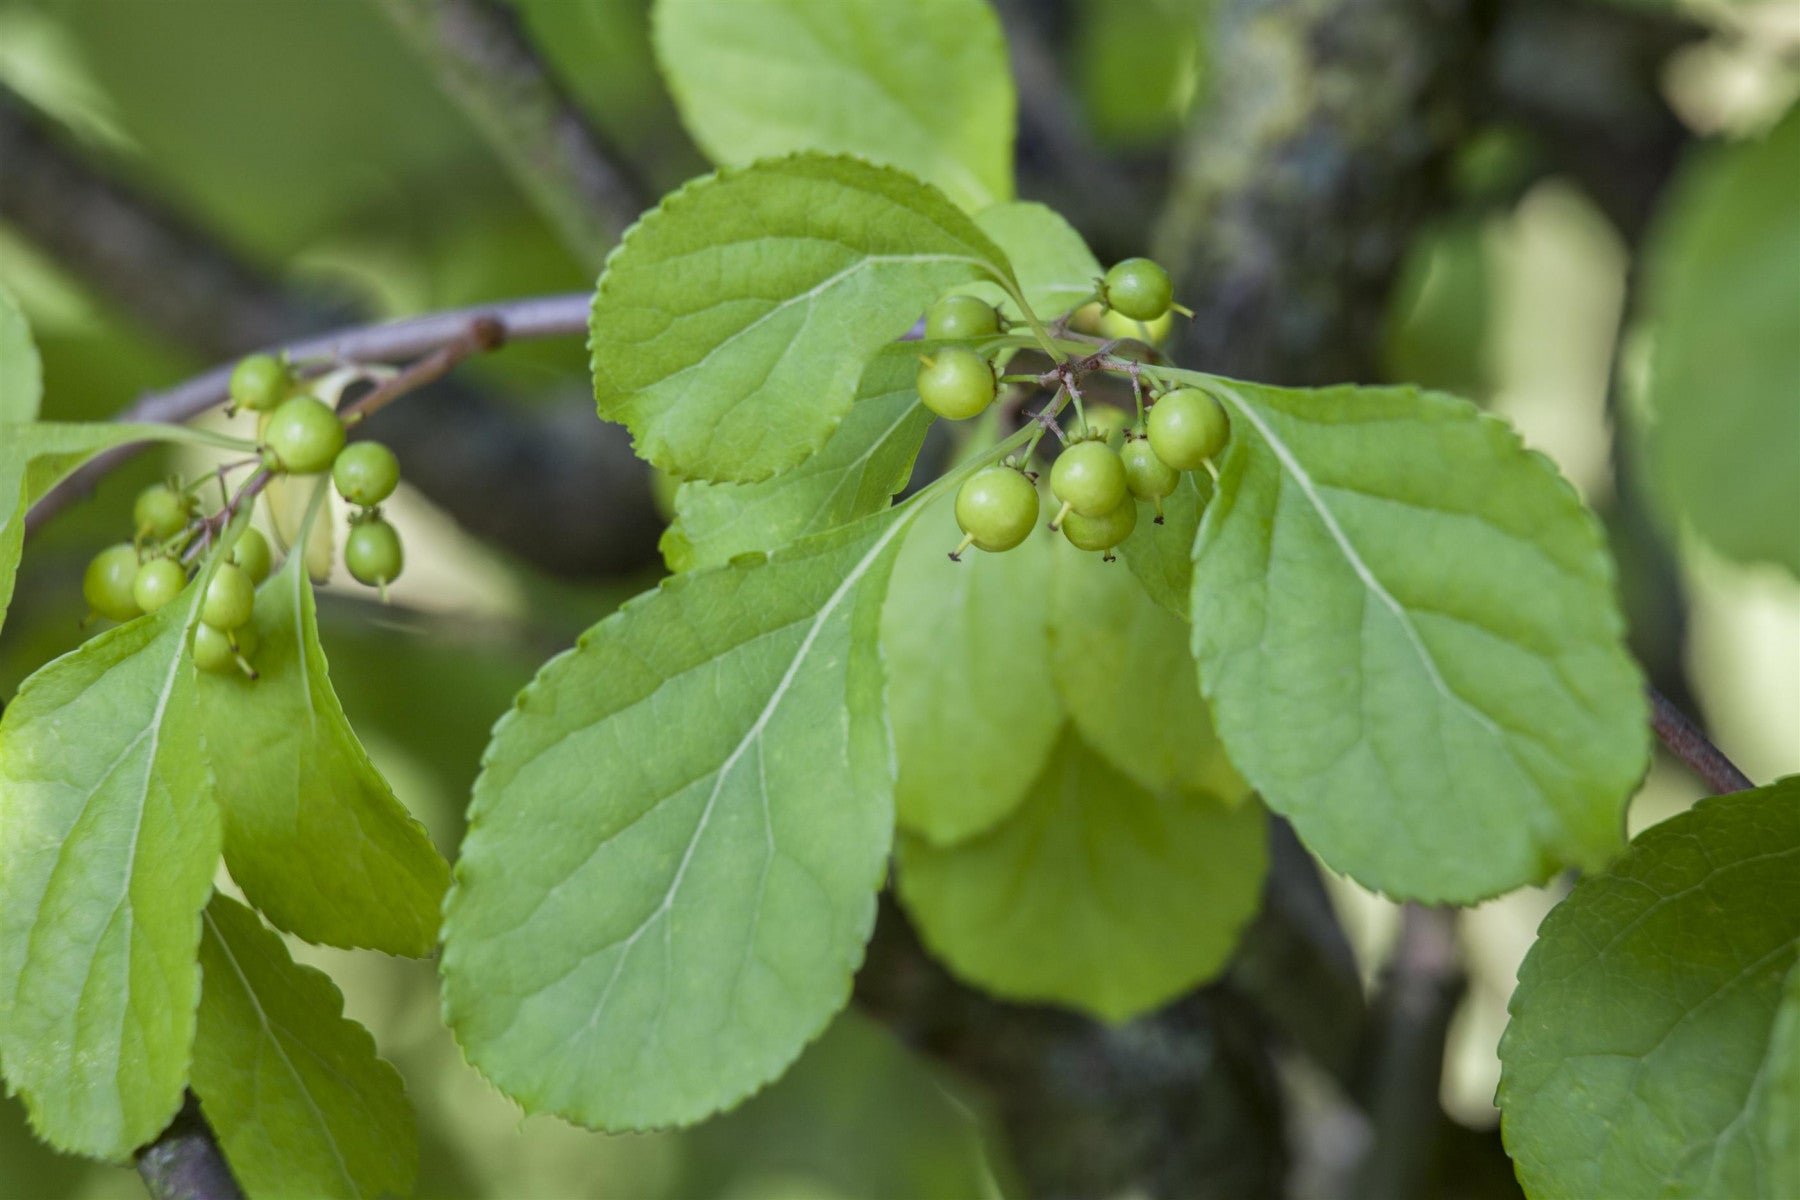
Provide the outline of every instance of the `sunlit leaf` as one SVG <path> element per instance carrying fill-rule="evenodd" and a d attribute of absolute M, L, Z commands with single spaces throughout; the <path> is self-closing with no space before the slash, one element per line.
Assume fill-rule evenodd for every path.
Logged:
<path fill-rule="evenodd" d="M 656 0 L 654 37 L 659 60 L 687 127 L 714 162 L 727 166 L 804 150 L 849 154 L 898 167 L 937 186 L 970 212 L 1011 197 L 1015 98 L 1000 22 L 984 0 L 934 0 L 928 4 L 896 4 L 880 0 L 733 0 Z"/>
<path fill-rule="evenodd" d="M 1068 1004 L 1109 1020 L 1122 1020 L 1155 1008 L 1216 974 L 1227 962 L 1241 931 L 1258 907 L 1266 861 L 1266 815 L 1255 803 L 1230 807 L 1203 793 L 1149 791 L 1119 773 L 1067 728 L 1022 805 L 1002 823 L 973 839 L 943 849 L 906 834 L 899 842 L 899 893 L 928 947 L 961 978 L 1007 999 Z"/>
<path fill-rule="evenodd" d="M 33 421 L 38 415 L 42 390 L 42 371 L 40 359 L 26 319 L 10 292 L 0 285 L 0 426 Z"/>
<path fill-rule="evenodd" d="M 1800 776 L 1768 787 L 1713 799 L 1645 831 L 1610 871 L 1584 880 L 1546 919 L 1522 967 L 1501 1052 L 1503 1068 L 1499 1094 L 1506 1143 L 1527 1193 L 1535 1198 L 1658 1195 L 1726 1198 L 1793 1195 L 1795 1036 L 1794 988 L 1787 983 L 1800 956 Z"/>
<path fill-rule="evenodd" d="M 1547 878 L 1564 865 L 1601 867 L 1622 845 L 1624 805 L 1647 765 L 1648 724 L 1641 677 L 1624 649 L 1610 563 L 1597 524 L 1547 460 L 1524 449 L 1509 426 L 1454 398 L 1402 388 L 1337 388 L 1311 392 L 1217 383 L 1233 426 L 1217 495 L 1205 511 L 1195 547 L 1193 643 L 1217 727 L 1235 765 L 1329 866 L 1393 896 L 1466 903 Z"/>
<path fill-rule="evenodd" d="M 639 454 L 665 470 L 694 479 L 755 481 L 796 465 L 824 444 L 855 397 L 858 380 L 876 351 L 905 332 L 935 297 L 960 282 L 1008 276 L 1004 257 L 968 218 L 934 189 L 897 170 L 850 159 L 808 154 L 732 169 L 694 181 L 673 194 L 629 231 L 601 277 L 592 315 L 593 374 L 600 414 L 631 427 Z"/>

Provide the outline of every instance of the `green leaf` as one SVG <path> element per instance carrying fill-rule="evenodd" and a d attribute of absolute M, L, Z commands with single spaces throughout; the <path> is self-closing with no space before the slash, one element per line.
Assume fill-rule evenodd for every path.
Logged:
<path fill-rule="evenodd" d="M 342 1015 L 343 998 L 326 974 L 294 963 L 280 937 L 262 925 L 249 908 L 217 895 L 206 908 L 200 953 L 203 981 L 193 1059 L 192 1084 L 235 1177 L 252 1196 L 303 1196 L 329 1200 L 410 1194 L 417 1168 L 417 1138 L 413 1116 L 400 1075 L 378 1056 L 368 1031 Z"/>
<path fill-rule="evenodd" d="M 64 1151 L 118 1161 L 162 1130 L 181 1104 L 200 988 L 195 963 L 201 920 L 222 840 L 213 784 L 203 756 L 187 634 L 205 589 L 191 584 L 182 601 L 109 631 L 44 667 L 27 680 L 0 719 L 0 1068 L 27 1104 L 38 1135 Z"/>
<path fill-rule="evenodd" d="M 33 504 L 89 459 L 106 449 L 138 441 L 182 441 L 249 449 L 251 443 L 177 425 L 129 425 L 109 423 L 38 423 L 15 425 L 0 423 L 0 626 L 4 621 L 23 548 L 25 515 Z"/>
<path fill-rule="evenodd" d="M 1055 210 L 1036 202 L 1018 201 L 996 205 L 977 214 L 976 223 L 1005 254 L 1013 267 L 1020 289 L 1036 315 L 1046 321 L 1065 314 L 1091 298 L 1103 270 L 1080 234 Z M 966 290 L 980 294 L 1000 306 L 1014 319 L 1022 319 L 1017 304 L 998 285 L 982 284 Z"/>
<path fill-rule="evenodd" d="M 1648 720 L 1641 676 L 1624 649 L 1611 567 L 1597 523 L 1546 459 L 1524 449 L 1510 427 L 1455 398 L 1401 387 L 1292 391 L 1210 381 L 1233 421 L 1218 494 L 1206 510 L 1195 547 L 1193 645 L 1217 727 L 1235 765 L 1329 866 L 1391 896 L 1468 903 L 1547 878 L 1565 864 L 1601 867 L 1622 844 L 1623 807 L 1647 765 Z"/>
<path fill-rule="evenodd" d="M 1777 1195 L 1800 1195 L 1800 965 L 1789 970 L 1769 1041 L 1770 1081 L 1763 1095 L 1757 1136 L 1770 1162 L 1770 1192 Z"/>
<path fill-rule="evenodd" d="M 938 843 L 954 843 L 989 828 L 1020 804 L 1065 721 L 1049 673 L 1048 597 L 1052 535 L 1040 529 L 1013 551 L 993 555 L 970 549 L 957 564 L 946 557 L 960 540 L 951 493 L 926 509 L 908 535 L 894 567 L 881 622 L 881 647 L 888 674 L 888 707 L 898 762 L 895 810 L 901 827 Z"/>
<path fill-rule="evenodd" d="M 1761 141 L 1710 151 L 1687 167 L 1652 251 L 1646 315 L 1653 346 L 1649 379 L 1651 475 L 1670 507 L 1720 551 L 1738 560 L 1775 562 L 1800 576 L 1800 522 L 1794 519 L 1794 481 L 1800 477 L 1800 230 L 1800 113 L 1800 106 Z"/>
<path fill-rule="evenodd" d="M 0 286 L 0 426 L 35 421 L 39 411 L 42 391 L 42 373 L 41 362 L 26 319 L 13 296 L 4 286 Z"/>
<path fill-rule="evenodd" d="M 1164 524 L 1158 525 L 1149 519 L 1141 519 L 1131 535 L 1119 548 L 1118 554 L 1152 600 L 1186 622 L 1190 619 L 1193 569 L 1192 554 L 1202 512 L 1211 499 L 1214 490 L 1211 478 L 1205 471 L 1184 472 L 1175 492 L 1163 500 Z"/>
<path fill-rule="evenodd" d="M 1505 1141 L 1526 1192 L 1536 1198 L 1656 1195 L 1732 1198 L 1787 1195 L 1767 1137 L 1771 1101 L 1792 1101 L 1792 1005 L 1785 982 L 1800 955 L 1800 776 L 1768 787 L 1709 800 L 1642 833 L 1609 872 L 1582 880 L 1545 921 L 1522 967 L 1500 1051 L 1503 1069 L 1499 1092 Z"/>
<path fill-rule="evenodd" d="M 661 547 L 672 571 L 725 563 L 740 553 L 767 552 L 886 508 L 907 481 L 933 414 L 919 403 L 915 386 L 920 346 L 906 343 L 880 352 L 864 371 L 855 403 L 822 449 L 796 468 L 757 484 L 716 484 L 698 481 L 681 484 L 675 499 L 676 518 L 665 533 Z"/>
<path fill-rule="evenodd" d="M 1202 792 L 1233 805 L 1250 791 L 1221 748 L 1188 653 L 1189 625 L 1152 602 L 1133 575 L 1059 539 L 1053 557 L 1049 662 L 1057 693 L 1083 740 L 1117 769 L 1152 791 L 1173 788 Z"/>
<path fill-rule="evenodd" d="M 1205 31 L 1211 27 L 1215 7 L 1210 0 L 1146 0 L 1122 5 L 1113 0 L 1083 0 L 1077 7 L 1071 44 L 1082 47 L 1073 64 L 1075 93 L 1081 104 L 1085 126 L 1105 145 L 1135 149 L 1156 148 L 1180 129 L 1207 72 Z"/>
<path fill-rule="evenodd" d="M 333 692 L 317 631 L 314 593 L 300 554 L 291 554 L 282 568 L 258 593 L 255 622 L 260 644 L 254 662 L 260 678 L 201 673 L 198 694 L 206 730 L 206 746 L 223 804 L 225 861 L 245 896 L 277 926 L 310 941 L 343 947 L 368 947 L 398 955 L 427 956 L 436 944 L 439 909 L 449 882 L 449 866 L 368 759 Z"/>
<path fill-rule="evenodd" d="M 728 166 L 800 151 L 840 153 L 891 164 L 935 185 L 970 212 L 1010 198 L 1016 99 L 1000 22 L 984 0 L 936 0 L 926 5 L 898 5 L 878 0 L 739 0 L 723 5 L 707 0 L 656 0 L 653 35 L 659 61 L 687 128 L 714 163 Z"/>
<path fill-rule="evenodd" d="M 824 443 L 853 401 L 862 370 L 877 350 L 906 331 L 932 300 L 954 285 L 981 278 L 1007 279 L 1006 260 L 971 221 L 935 190 L 896 170 L 845 158 L 801 155 L 706 176 L 677 191 L 629 231 L 601 277 L 592 315 L 593 372 L 600 415 L 631 427 L 639 454 L 659 467 L 685 477 L 752 482 L 794 466 Z"/>
<path fill-rule="evenodd" d="M 1022 805 L 1006 821 L 979 837 L 945 849 L 902 834 L 898 856 L 900 896 L 928 947 L 959 976 L 1008 1000 L 1059 1002 L 1117 1022 L 1153 1009 L 1217 974 L 1227 963 L 1241 931 L 1257 910 L 1267 861 L 1265 814 L 1255 803 L 1229 807 L 1204 794 L 1148 791 L 1118 772 L 1068 727 Z"/>
<path fill-rule="evenodd" d="M 882 705 L 877 629 L 886 577 L 914 508 L 886 512 L 776 554 L 675 576 L 588 631 L 574 650 L 551 661 L 497 728 L 472 800 L 471 819 L 446 911 L 443 960 L 446 1014 L 471 1062 L 530 1111 L 550 1111 L 601 1129 L 640 1129 L 693 1122 L 735 1103 L 779 1074 L 844 1003 L 871 926 L 892 834 L 892 762 Z"/>

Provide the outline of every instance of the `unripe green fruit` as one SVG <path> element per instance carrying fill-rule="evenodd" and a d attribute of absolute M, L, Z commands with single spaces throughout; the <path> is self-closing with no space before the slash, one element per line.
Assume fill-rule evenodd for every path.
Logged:
<path fill-rule="evenodd" d="M 254 354 L 240 361 L 232 372 L 228 388 L 230 401 L 235 407 L 264 412 L 272 410 L 288 396 L 293 384 L 293 378 L 285 366 L 275 357 L 265 354 Z"/>
<path fill-rule="evenodd" d="M 334 483 L 340 495 L 348 502 L 365 507 L 378 505 L 394 493 L 400 477 L 400 468 L 397 459 L 390 449 L 378 442 L 362 441 L 347 446 L 338 455 L 332 469 Z"/>
<path fill-rule="evenodd" d="M 1062 529 L 1070 543 L 1083 550 L 1108 552 L 1128 538 L 1135 528 L 1138 517 L 1136 501 L 1128 497 L 1114 511 L 1098 517 L 1085 516 L 1079 513 L 1070 513 L 1063 522 Z"/>
<path fill-rule="evenodd" d="M 925 337 L 934 340 L 965 340 L 996 335 L 999 331 L 999 315 L 994 306 L 977 297 L 964 294 L 954 294 L 943 298 L 931 306 L 926 315 Z"/>
<path fill-rule="evenodd" d="M 1229 422 L 1219 403 L 1210 394 L 1195 388 L 1180 388 L 1159 398 L 1151 409 L 1146 422 L 1148 439 L 1158 458 L 1176 470 L 1192 470 L 1200 467 L 1224 447 L 1229 430 Z"/>
<path fill-rule="evenodd" d="M 1173 493 L 1179 483 L 1180 473 L 1160 459 L 1147 439 L 1135 438 L 1126 443 L 1121 453 L 1130 492 L 1136 498 L 1147 501 L 1157 501 Z"/>
<path fill-rule="evenodd" d="M 398 578 L 404 566 L 403 548 L 396 530 L 385 520 L 377 518 L 352 524 L 344 548 L 345 564 L 350 574 L 360 582 L 370 586 L 384 586 Z"/>
<path fill-rule="evenodd" d="M 133 600 L 144 613 L 154 613 L 174 599 L 185 588 L 187 581 L 186 571 L 176 561 L 166 558 L 156 558 L 145 563 L 139 568 L 132 585 Z"/>
<path fill-rule="evenodd" d="M 1142 257 L 1126 259 L 1116 264 L 1107 272 L 1104 281 L 1104 301 L 1108 308 L 1134 321 L 1151 322 L 1157 320 L 1170 310 L 1173 297 L 1172 283 L 1166 271 L 1154 261 Z"/>
<path fill-rule="evenodd" d="M 230 633 L 203 622 L 195 628 L 193 644 L 194 661 L 200 669 L 214 673 L 224 673 L 240 669 L 239 656 L 247 661 L 255 652 L 259 639 L 253 626 L 246 625 Z"/>
<path fill-rule="evenodd" d="M 267 579 L 272 569 L 272 551 L 266 537 L 255 528 L 245 528 L 235 543 L 230 560 L 242 569 L 253 585 L 259 585 Z"/>
<path fill-rule="evenodd" d="M 232 563 L 220 564 L 208 584 L 201 610 L 201 620 L 206 624 L 228 632 L 242 627 L 250 621 L 254 611 L 255 589 L 247 572 Z"/>
<path fill-rule="evenodd" d="M 1058 525 L 1071 511 L 1089 517 L 1103 516 L 1114 511 L 1127 496 L 1127 481 L 1123 464 L 1118 454 L 1102 441 L 1085 441 L 1072 444 L 1059 455 L 1052 467 L 1050 481 L 1052 493 L 1062 502 L 1062 509 L 1053 525 Z"/>
<path fill-rule="evenodd" d="M 190 504 L 186 496 L 165 484 L 154 484 L 141 491 L 134 502 L 133 518 L 138 536 L 158 540 L 168 538 L 181 531 L 187 524 L 190 513 Z"/>
<path fill-rule="evenodd" d="M 987 359 L 966 347 L 951 345 L 937 349 L 933 358 L 923 360 L 917 376 L 917 389 L 924 404 L 940 416 L 960 420 L 978 415 L 992 403 L 997 389 L 996 377 Z"/>
<path fill-rule="evenodd" d="M 1085 411 L 1087 430 L 1093 436 L 1116 447 L 1120 441 L 1119 435 L 1131 427 L 1133 417 L 1122 409 L 1111 405 L 1092 405 Z"/>
<path fill-rule="evenodd" d="M 114 621 L 123 622 L 136 618 L 142 611 L 133 597 L 133 585 L 140 567 L 137 551 L 130 543 L 120 543 L 102 550 L 89 563 L 83 578 L 83 595 L 89 607 L 94 613 Z"/>
<path fill-rule="evenodd" d="M 283 402 L 271 415 L 263 438 L 281 468 L 294 474 L 315 474 L 328 469 L 344 446 L 345 434 L 342 422 L 330 407 L 315 397 L 306 395 L 293 397 Z"/>
<path fill-rule="evenodd" d="M 956 521 L 965 534 L 965 541 L 951 557 L 956 559 L 969 543 L 986 552 L 1002 552 L 1019 546 L 1034 529 L 1039 513 L 1039 497 L 1035 485 L 1019 470 L 1005 466 L 991 466 L 981 470 L 965 481 L 959 490 L 955 504 Z"/>

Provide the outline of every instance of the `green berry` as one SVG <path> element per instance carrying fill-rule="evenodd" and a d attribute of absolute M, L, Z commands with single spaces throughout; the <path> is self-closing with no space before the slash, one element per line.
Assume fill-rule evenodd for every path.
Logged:
<path fill-rule="evenodd" d="M 1147 501 L 1158 501 L 1174 492 L 1179 483 L 1180 473 L 1160 459 L 1147 439 L 1135 438 L 1125 444 L 1121 454 L 1126 473 L 1128 487 L 1134 497 Z"/>
<path fill-rule="evenodd" d="M 398 578 L 404 565 L 402 544 L 393 526 L 383 519 L 377 517 L 352 524 L 344 546 L 344 556 L 347 569 L 352 576 L 366 585 L 382 587 Z"/>
<path fill-rule="evenodd" d="M 1195 388 L 1180 388 L 1163 396 L 1152 406 L 1146 423 L 1148 439 L 1158 458 L 1175 470 L 1192 470 L 1200 467 L 1224 447 L 1229 430 L 1227 417 L 1219 404 L 1210 394 Z"/>
<path fill-rule="evenodd" d="M 1128 538 L 1135 528 L 1138 517 L 1136 501 L 1127 497 L 1113 512 L 1097 517 L 1085 516 L 1079 513 L 1070 513 L 1063 522 L 1062 529 L 1069 542 L 1081 550 L 1109 552 Z"/>
<path fill-rule="evenodd" d="M 103 617 L 120 622 L 127 621 L 139 615 L 142 611 L 133 597 L 133 584 L 140 567 L 137 551 L 131 543 L 120 543 L 104 549 L 90 561 L 83 578 L 83 595 L 91 611 Z"/>
<path fill-rule="evenodd" d="M 161 540 L 172 536 L 186 527 L 191 509 L 188 497 L 165 484 L 154 484 L 140 492 L 134 504 L 133 517 L 138 537 Z"/>
<path fill-rule="evenodd" d="M 993 370 L 987 359 L 969 348 L 951 345 L 939 348 L 933 358 L 924 359 L 917 375 L 917 389 L 924 404 L 940 416 L 959 420 L 976 416 L 986 409 L 996 396 L 997 384 Z"/>
<path fill-rule="evenodd" d="M 337 456 L 332 468 L 334 485 L 347 502 L 365 507 L 376 506 L 393 494 L 399 481 L 400 469 L 396 456 L 384 444 L 364 440 L 348 446 Z"/>
<path fill-rule="evenodd" d="M 247 624 L 253 615 L 255 596 L 255 587 L 246 571 L 230 562 L 219 565 L 208 584 L 201 610 L 201 621 L 223 631 L 235 630 Z"/>
<path fill-rule="evenodd" d="M 989 466 L 972 476 L 960 487 L 955 504 L 956 521 L 965 534 L 964 543 L 950 556 L 956 560 L 970 543 L 986 552 L 1001 552 L 1015 548 L 1029 536 L 1039 516 L 1039 497 L 1035 486 L 1021 471 L 1009 466 Z"/>
<path fill-rule="evenodd" d="M 1085 413 L 1088 433 L 1098 439 L 1117 446 L 1120 435 L 1129 428 L 1133 418 L 1122 409 L 1111 405 L 1095 405 L 1088 408 Z"/>
<path fill-rule="evenodd" d="M 234 545 L 230 560 L 242 569 L 253 585 L 259 585 L 267 579 L 272 570 L 272 551 L 267 539 L 260 531 L 254 528 L 245 528 Z"/>
<path fill-rule="evenodd" d="M 143 613 L 154 613 L 174 599 L 184 588 L 187 582 L 187 574 L 180 564 L 170 558 L 157 558 L 144 563 L 139 569 L 132 583 L 132 598 Z"/>
<path fill-rule="evenodd" d="M 1151 322 L 1143 322 L 1128 318 L 1117 312 L 1108 310 L 1098 320 L 1098 331 L 1100 336 L 1111 339 L 1129 338 L 1144 342 L 1152 346 L 1160 346 L 1166 341 L 1173 327 L 1173 311 L 1165 312 L 1162 316 Z"/>
<path fill-rule="evenodd" d="M 293 379 L 285 365 L 273 356 L 265 354 L 254 354 L 240 361 L 234 369 L 229 382 L 229 397 L 232 405 L 238 408 L 262 412 L 271 411 L 287 397 L 293 385 Z"/>
<path fill-rule="evenodd" d="M 1052 493 L 1063 504 L 1051 526 L 1056 528 L 1071 511 L 1089 517 L 1100 517 L 1112 512 L 1127 498 L 1128 492 L 1125 470 L 1119 455 L 1103 442 L 1090 440 L 1074 443 L 1061 452 L 1052 467 L 1050 481 Z"/>
<path fill-rule="evenodd" d="M 287 399 L 272 413 L 263 439 L 281 468 L 293 474 L 315 474 L 328 469 L 344 446 L 345 434 L 342 422 L 330 407 L 315 397 L 304 395 Z"/>
<path fill-rule="evenodd" d="M 977 297 L 964 294 L 955 294 L 942 298 L 926 312 L 925 338 L 936 340 L 965 340 L 996 335 L 999 331 L 999 315 L 993 306 Z"/>
<path fill-rule="evenodd" d="M 200 669 L 214 673 L 224 673 L 241 668 L 240 657 L 247 662 L 258 646 L 258 637 L 253 626 L 247 625 L 233 631 L 226 631 L 203 622 L 195 628 L 193 644 L 194 661 Z"/>
<path fill-rule="evenodd" d="M 1171 309 L 1173 295 L 1172 283 L 1166 271 L 1158 264 L 1146 258 L 1130 258 L 1115 264 L 1107 273 L 1104 280 L 1104 301 L 1109 309 L 1135 321 L 1153 322 Z"/>

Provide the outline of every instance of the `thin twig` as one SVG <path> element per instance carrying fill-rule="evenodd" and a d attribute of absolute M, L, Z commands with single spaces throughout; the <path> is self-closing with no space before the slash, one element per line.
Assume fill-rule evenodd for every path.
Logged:
<path fill-rule="evenodd" d="M 356 362 L 402 362 L 429 354 L 463 338 L 477 325 L 488 321 L 498 326 L 500 342 L 580 335 L 586 332 L 591 298 L 587 292 L 561 295 L 529 298 L 423 315 L 412 319 L 372 325 L 359 325 L 269 348 L 270 353 L 284 353 L 294 361 Z M 233 364 L 225 364 L 170 388 L 147 394 L 114 418 L 125 423 L 179 423 L 225 401 Z M 98 480 L 146 447 L 136 442 L 99 455 L 38 502 L 27 517 L 26 532 L 28 537 L 59 511 L 90 490 Z"/>
<path fill-rule="evenodd" d="M 1752 780 L 1727 757 L 1705 734 L 1696 723 L 1653 687 L 1647 688 L 1652 710 L 1652 729 L 1664 746 L 1687 765 L 1718 794 L 1749 790 L 1755 786 Z"/>
<path fill-rule="evenodd" d="M 506 342 L 507 330 L 501 322 L 485 314 L 471 320 L 462 334 L 391 377 L 342 410 L 341 415 L 347 422 L 360 420 L 374 413 L 401 396 L 439 379 L 469 357 L 499 349 Z"/>
<path fill-rule="evenodd" d="M 464 110 L 571 249 L 597 270 L 608 248 L 650 203 L 650 192 L 616 148 L 587 120 L 524 34 L 511 7 L 488 0 L 383 0 L 382 7 L 433 68 L 443 88 Z"/>

